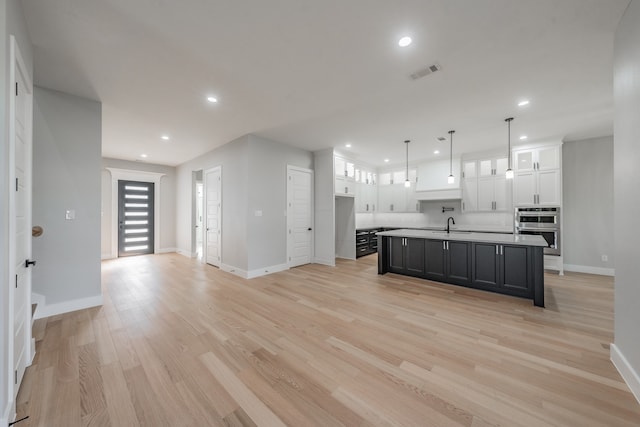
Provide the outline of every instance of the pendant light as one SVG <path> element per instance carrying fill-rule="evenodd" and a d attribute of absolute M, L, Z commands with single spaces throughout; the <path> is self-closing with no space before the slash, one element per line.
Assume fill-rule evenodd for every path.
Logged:
<path fill-rule="evenodd" d="M 515 118 L 511 117 L 505 119 L 508 125 L 508 168 L 506 171 L 505 178 L 508 179 L 513 179 L 514 177 L 514 172 L 512 169 L 512 159 L 511 146 L 510 137 L 511 133 L 510 129 L 511 121 Z"/>
<path fill-rule="evenodd" d="M 409 160 L 408 153 L 408 146 L 410 142 L 410 140 L 405 140 L 406 150 L 406 179 L 404 184 L 406 188 L 409 188 L 411 185 L 409 178 L 409 168 L 408 164 Z"/>
<path fill-rule="evenodd" d="M 450 174 L 448 177 L 448 184 L 454 184 L 455 180 L 455 178 L 452 172 L 452 141 L 453 135 L 455 132 L 455 130 L 451 130 L 448 132 L 450 135 Z"/>

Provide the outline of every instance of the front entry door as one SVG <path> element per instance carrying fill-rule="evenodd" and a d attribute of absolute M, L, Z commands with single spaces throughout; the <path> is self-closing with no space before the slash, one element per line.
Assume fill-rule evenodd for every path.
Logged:
<path fill-rule="evenodd" d="M 119 226 L 118 237 L 118 257 L 154 253 L 154 183 L 118 180 L 118 222 Z"/>
<path fill-rule="evenodd" d="M 313 232 L 312 227 L 312 192 L 313 178 L 312 171 L 300 168 L 295 168 L 288 165 L 287 196 L 288 260 L 289 268 L 306 264 L 311 263 L 312 253 Z"/>
<path fill-rule="evenodd" d="M 221 208 L 222 198 L 221 175 L 221 166 L 205 171 L 204 183 L 205 201 L 206 232 L 205 236 L 206 242 L 206 263 L 219 267 L 221 262 Z"/>

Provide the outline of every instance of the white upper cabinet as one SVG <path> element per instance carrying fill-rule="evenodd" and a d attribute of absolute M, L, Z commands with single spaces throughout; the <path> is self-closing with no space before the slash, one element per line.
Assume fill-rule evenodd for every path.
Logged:
<path fill-rule="evenodd" d="M 561 144 L 553 145 L 536 146 L 518 149 L 514 149 L 515 170 L 514 183 L 514 202 L 515 206 L 540 205 L 549 205 L 558 206 L 562 205 L 561 176 Z"/>
<path fill-rule="evenodd" d="M 389 171 L 379 172 L 379 185 L 377 186 L 378 202 L 378 211 L 388 213 L 393 212 L 397 213 L 402 212 L 419 212 L 420 205 L 416 198 L 415 193 L 417 174 L 417 170 L 414 168 L 408 170 L 408 175 L 411 185 L 407 188 L 405 184 L 407 173 L 406 169 L 400 169 Z"/>
<path fill-rule="evenodd" d="M 334 156 L 334 169 L 335 175 L 334 194 L 336 195 L 354 197 L 356 192 L 356 172 L 355 163 L 340 156 Z"/>
<path fill-rule="evenodd" d="M 463 200 L 462 207 L 464 211 L 469 212 L 480 211 L 484 212 L 497 211 L 511 211 L 511 185 L 506 181 L 505 174 L 508 167 L 508 158 L 501 156 L 488 156 L 483 158 L 481 155 L 479 160 L 465 160 L 463 163 Z"/>

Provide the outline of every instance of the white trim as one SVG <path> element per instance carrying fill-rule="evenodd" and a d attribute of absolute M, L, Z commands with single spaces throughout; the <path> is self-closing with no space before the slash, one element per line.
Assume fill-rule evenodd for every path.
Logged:
<path fill-rule="evenodd" d="M 109 254 L 101 254 L 101 260 L 104 260 L 113 259 L 113 257 L 111 253 L 107 253 Z"/>
<path fill-rule="evenodd" d="M 640 404 L 640 376 L 633 368 L 617 346 L 613 342 L 610 346 L 610 359 L 637 400 Z"/>
<path fill-rule="evenodd" d="M 36 304 L 36 310 L 34 314 L 33 315 L 33 319 L 34 321 L 37 317 L 40 310 L 41 311 L 46 305 L 46 298 L 44 295 L 33 292 L 31 294 L 31 300 L 33 304 Z"/>
<path fill-rule="evenodd" d="M 586 266 L 566 264 L 564 264 L 564 270 L 574 272 L 591 274 L 609 276 L 615 276 L 615 269 L 611 268 L 606 268 Z"/>
<path fill-rule="evenodd" d="M 175 248 L 162 248 L 155 252 L 159 254 L 166 253 L 173 253 L 177 252 L 177 249 Z"/>
<path fill-rule="evenodd" d="M 250 279 L 259 277 L 283 271 L 290 269 L 289 268 L 288 264 L 284 264 L 276 265 L 257 269 L 248 271 L 247 278 Z"/>
<path fill-rule="evenodd" d="M 285 210 L 287 214 L 286 227 L 285 231 L 286 235 L 286 261 L 284 265 L 286 265 L 287 269 L 292 267 L 290 259 L 291 251 L 291 236 L 288 231 L 290 230 L 291 226 L 290 222 L 291 218 L 290 206 L 291 200 L 290 184 L 289 176 L 292 171 L 295 171 L 305 173 L 309 173 L 311 178 L 310 187 L 310 225 L 313 229 L 311 236 L 309 252 L 309 262 L 313 262 L 314 257 L 315 239 L 315 216 L 314 203 L 315 193 L 314 195 L 315 178 L 314 171 L 310 169 L 291 165 L 287 165 L 286 170 L 286 181 L 285 185 L 287 193 Z"/>
<path fill-rule="evenodd" d="M 222 263 L 220 263 L 220 270 L 233 274 L 242 278 L 248 279 L 248 272 L 245 270 L 229 265 Z M 215 267 L 214 265 L 208 264 L 209 265 L 213 267 Z"/>
<path fill-rule="evenodd" d="M 189 251 L 181 249 L 177 248 L 179 249 L 176 249 L 176 253 L 183 256 L 190 258 L 197 256 Z"/>
<path fill-rule="evenodd" d="M 166 174 L 160 173 L 112 168 L 108 167 L 104 169 L 109 171 L 112 179 L 111 200 L 111 258 L 118 258 L 118 180 L 127 180 L 145 182 L 154 182 L 154 253 L 157 253 L 160 247 L 160 222 L 161 224 L 160 209 L 161 204 L 160 195 L 160 186 L 161 178 Z"/>
<path fill-rule="evenodd" d="M 334 259 L 326 260 L 314 257 L 311 261 L 315 264 L 324 265 L 332 267 L 335 267 L 335 257 Z"/>
<path fill-rule="evenodd" d="M 223 176 L 222 164 L 217 166 L 203 170 L 203 211 L 204 217 L 203 222 L 204 226 L 202 243 L 203 242 L 202 255 L 203 263 L 207 263 L 207 251 L 208 245 L 206 229 L 207 229 L 208 218 L 207 183 L 207 174 L 219 172 L 218 191 L 220 208 L 218 214 L 218 224 L 217 224 L 219 232 L 218 243 L 218 252 L 219 256 L 218 262 L 219 266 L 214 264 L 209 264 L 211 265 L 222 268 L 223 246 L 222 237 L 223 239 L 223 223 L 222 219 L 223 215 L 223 186 L 222 182 Z M 192 228 L 195 224 L 194 223 L 193 207 L 195 203 L 195 191 L 192 191 Z M 195 232 L 191 232 L 192 237 L 191 248 L 196 248 L 195 236 Z M 192 258 L 197 257 L 197 252 L 196 255 L 191 255 Z M 195 190 L 195 181 L 193 181 L 193 187 Z"/>
<path fill-rule="evenodd" d="M 44 305 L 42 308 L 38 307 L 35 314 L 34 318 L 37 319 L 53 316 L 79 310 L 103 305 L 103 298 L 101 294 L 96 296 L 72 300 L 49 305 Z"/>

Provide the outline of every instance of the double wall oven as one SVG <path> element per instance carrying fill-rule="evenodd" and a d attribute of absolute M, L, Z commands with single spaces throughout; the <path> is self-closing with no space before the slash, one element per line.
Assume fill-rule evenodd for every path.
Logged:
<path fill-rule="evenodd" d="M 515 210 L 515 234 L 526 235 L 540 235 L 545 239 L 548 245 L 544 250 L 544 255 L 561 255 L 560 228 L 561 226 L 560 207 L 517 207 Z"/>

